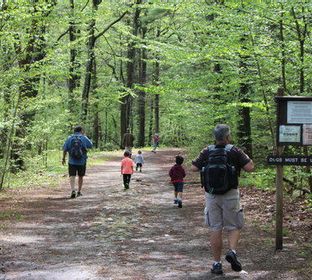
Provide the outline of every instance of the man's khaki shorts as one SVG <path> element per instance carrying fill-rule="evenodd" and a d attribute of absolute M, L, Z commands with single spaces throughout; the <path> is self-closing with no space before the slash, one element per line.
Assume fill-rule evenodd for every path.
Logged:
<path fill-rule="evenodd" d="M 244 224 L 244 219 L 243 210 L 240 206 L 240 195 L 238 189 L 233 189 L 222 195 L 215 195 L 205 192 L 206 207 L 204 211 L 205 215 L 205 223 L 214 231 L 216 231 L 224 229 L 229 231 L 242 228 Z"/>

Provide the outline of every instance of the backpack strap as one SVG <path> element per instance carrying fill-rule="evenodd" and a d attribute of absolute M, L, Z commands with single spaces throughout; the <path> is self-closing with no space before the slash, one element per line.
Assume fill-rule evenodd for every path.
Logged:
<path fill-rule="evenodd" d="M 207 147 L 208 151 L 211 151 L 215 149 L 216 145 L 210 145 Z"/>
<path fill-rule="evenodd" d="M 227 144 L 224 149 L 225 149 L 226 152 L 228 152 L 235 146 L 231 144 Z M 215 149 L 216 145 L 210 145 L 207 147 L 208 151 L 211 151 Z"/>
<path fill-rule="evenodd" d="M 227 144 L 225 147 L 225 151 L 228 152 L 235 146 L 231 144 Z"/>
<path fill-rule="evenodd" d="M 73 134 L 72 136 L 71 134 L 71 144 L 72 144 L 74 140 L 81 140 L 81 138 L 77 135 Z"/>

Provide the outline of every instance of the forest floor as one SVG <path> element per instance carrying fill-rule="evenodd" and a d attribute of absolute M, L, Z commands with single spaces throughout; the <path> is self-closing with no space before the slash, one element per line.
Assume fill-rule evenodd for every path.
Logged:
<path fill-rule="evenodd" d="M 249 187 L 241 187 L 242 203 L 245 212 L 246 224 L 243 230 L 238 252 L 244 270 L 239 273 L 232 271 L 229 264 L 223 259 L 224 276 L 217 276 L 210 274 L 211 262 L 211 252 L 208 240 L 208 231 L 203 222 L 204 197 L 202 189 L 195 183 L 185 185 L 183 208 L 178 208 L 173 205 L 172 187 L 169 183 L 168 171 L 178 150 L 174 149 L 163 149 L 154 154 L 149 151 L 143 151 L 146 162 L 142 173 L 134 173 L 128 192 L 123 190 L 119 172 L 120 158 L 112 157 L 109 161 L 88 168 L 83 191 L 83 196 L 75 199 L 69 199 L 70 192 L 66 176 L 60 185 L 53 188 L 35 187 L 25 190 L 6 190 L 0 193 L 0 280 L 74 280 L 127 279 L 144 280 L 189 279 L 193 280 L 208 279 L 311 279 L 312 267 L 312 213 L 307 210 L 302 200 L 298 199 L 290 203 L 285 198 L 285 207 L 284 230 L 286 235 L 283 250 L 275 252 L 274 207 L 274 193 L 266 192 Z M 198 181 L 198 175 L 188 171 L 187 181 Z"/>

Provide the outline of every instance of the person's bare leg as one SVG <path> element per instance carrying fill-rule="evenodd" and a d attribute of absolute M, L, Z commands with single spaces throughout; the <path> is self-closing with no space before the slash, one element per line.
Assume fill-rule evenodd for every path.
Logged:
<path fill-rule="evenodd" d="M 178 192 L 178 196 L 180 199 L 181 201 L 183 197 L 183 193 L 182 192 Z"/>
<path fill-rule="evenodd" d="M 229 249 L 230 249 L 227 253 L 225 258 L 231 265 L 232 270 L 236 271 L 238 272 L 242 270 L 242 266 L 240 262 L 238 261 L 236 253 L 236 250 L 240 236 L 240 230 L 236 229 L 237 230 L 233 230 L 228 233 L 228 241 Z"/>
<path fill-rule="evenodd" d="M 229 230 L 228 237 L 228 243 L 229 249 L 236 251 L 236 250 L 238 243 L 238 242 L 240 238 L 240 230 L 231 230 L 230 232 Z"/>
<path fill-rule="evenodd" d="M 70 176 L 69 179 L 70 183 L 71 191 L 75 191 L 75 176 Z"/>
<path fill-rule="evenodd" d="M 219 262 L 221 261 L 221 254 L 223 246 L 222 235 L 222 230 L 218 230 L 220 231 L 211 231 L 210 236 L 210 243 L 212 251 L 214 261 Z"/>
<path fill-rule="evenodd" d="M 79 176 L 78 179 L 78 192 L 81 192 L 82 187 L 83 183 L 83 176 Z"/>

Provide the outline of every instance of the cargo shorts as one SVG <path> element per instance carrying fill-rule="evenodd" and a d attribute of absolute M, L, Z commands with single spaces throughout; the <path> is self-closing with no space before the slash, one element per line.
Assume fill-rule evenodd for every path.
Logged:
<path fill-rule="evenodd" d="M 243 210 L 240 206 L 240 195 L 238 189 L 232 189 L 226 193 L 222 195 L 215 195 L 205 192 L 205 196 L 206 206 L 204 212 L 205 216 L 205 222 L 211 230 L 216 231 L 223 229 L 229 231 L 242 228 L 244 224 L 244 219 Z"/>

